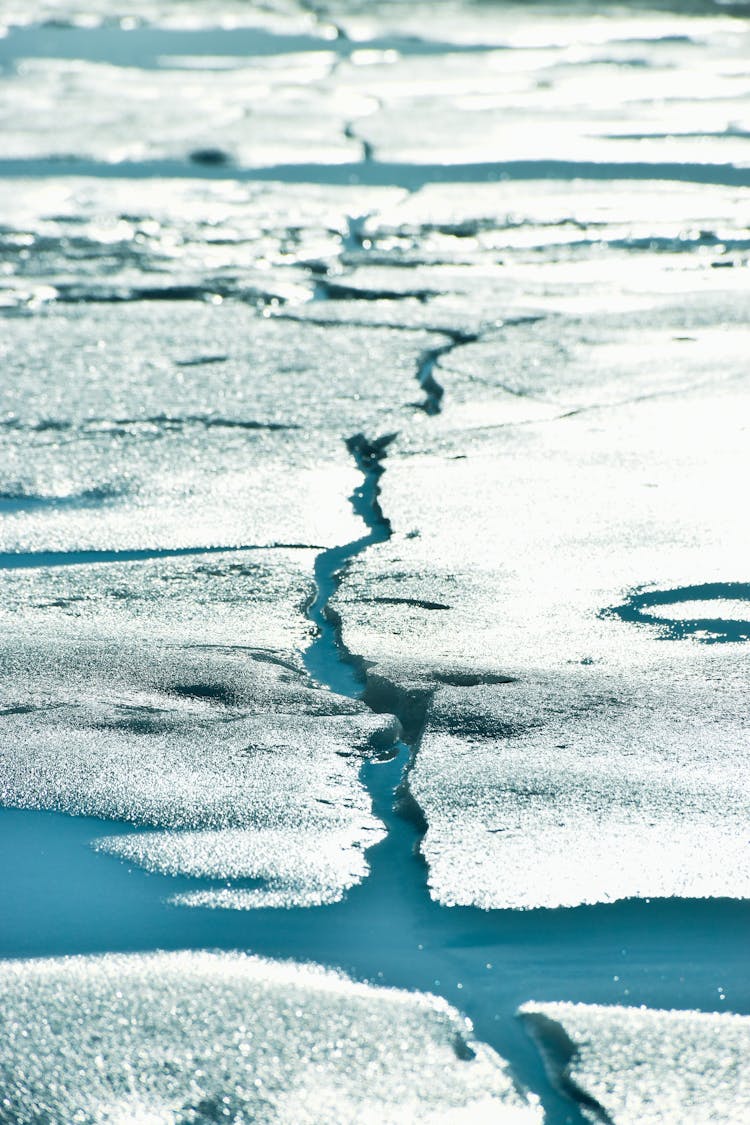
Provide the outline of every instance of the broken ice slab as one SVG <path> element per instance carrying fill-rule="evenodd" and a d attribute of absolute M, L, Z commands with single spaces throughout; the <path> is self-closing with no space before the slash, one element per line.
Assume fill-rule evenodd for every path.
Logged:
<path fill-rule="evenodd" d="M 280 1125 L 338 1125 L 343 1121 L 377 1123 L 454 1123 L 492 1120 L 503 1125 L 541 1125 L 542 1112 L 535 1097 L 518 1093 L 503 1059 L 488 1047 L 471 1039 L 471 1025 L 444 1001 L 423 993 L 410 993 L 355 983 L 339 973 L 239 954 L 182 953 L 10 962 L 0 965 L 1 1021 L 4 1047 L 0 1061 L 1 1106 L 11 1107 L 14 1125 L 29 1125 L 40 1120 L 100 1122 L 147 1121 L 162 1125 L 188 1120 L 200 1125 L 222 1118 Z"/>
<path fill-rule="evenodd" d="M 345 253 L 346 264 L 400 265 L 461 264 L 485 267 L 476 275 L 484 288 L 489 267 L 501 265 L 513 275 L 520 265 L 544 266 L 539 280 L 551 278 L 549 267 L 557 262 L 569 269 L 580 260 L 604 258 L 605 267 L 616 255 L 619 265 L 611 281 L 632 287 L 638 280 L 635 264 L 641 263 L 641 285 L 654 285 L 653 271 L 657 253 L 681 284 L 683 270 L 693 270 L 734 250 L 747 251 L 747 188 L 671 182 L 668 193 L 658 180 L 635 181 L 607 176 L 599 180 L 523 179 L 473 185 L 469 196 L 464 184 L 431 183 L 404 199 L 383 200 L 363 224 L 361 233 L 367 247 Z M 444 292 L 438 271 L 432 279 L 420 269 L 412 270 L 412 282 Z M 630 259 L 635 263 L 624 279 L 622 273 Z M 708 274 L 701 284 L 715 283 Z"/>
<path fill-rule="evenodd" d="M 742 1125 L 750 1116 L 750 1085 L 746 1066 L 750 1043 L 750 1018 L 723 1012 L 669 1011 L 581 1004 L 528 1002 L 519 1012 L 541 1051 L 552 1080 L 568 1095 L 578 1100 L 583 1117 L 594 1123 L 605 1121 L 615 1125 L 673 1125 L 677 1122 L 689 1122 L 693 1125 Z"/>
<path fill-rule="evenodd" d="M 415 372 L 421 351 L 444 338 L 429 333 L 349 326 L 327 328 L 266 319 L 240 304 L 213 305 L 190 300 L 56 306 L 28 316 L 6 316 L 0 350 L 7 378 L 0 393 L 0 493 L 16 507 L 0 523 L 0 550 L 8 552 L 58 552 L 288 544 L 326 546 L 357 540 L 363 530 L 347 499 L 360 480 L 344 439 L 362 430 L 375 434 L 392 431 L 414 410 Z"/>
<path fill-rule="evenodd" d="M 275 763 L 275 770 L 266 770 L 263 785 L 269 806 L 275 806 L 273 813 L 253 809 L 252 828 L 225 828 L 221 830 L 145 832 L 100 838 L 95 845 L 98 851 L 115 855 L 144 869 L 164 874 L 216 880 L 218 886 L 179 892 L 169 900 L 178 905 L 247 910 L 268 907 L 318 906 L 339 901 L 347 889 L 361 882 L 370 872 L 364 852 L 386 835 L 380 823 L 370 815 L 358 788 L 352 800 L 350 770 L 339 768 L 340 778 L 317 776 L 317 783 L 304 794 L 309 806 L 292 809 L 284 791 L 290 787 L 290 774 L 296 772 L 293 746 L 290 760 Z M 258 880 L 258 887 L 232 886 L 231 880 Z"/>
<path fill-rule="evenodd" d="M 513 326 L 476 344 L 459 344 L 441 357 L 434 373 L 445 389 L 442 412 L 422 432 L 412 428 L 390 446 L 379 500 L 393 527 L 393 538 L 354 561 L 335 600 L 347 646 L 370 662 L 368 698 L 413 719 L 421 743 L 408 783 L 428 823 L 422 850 L 429 864 L 431 893 L 444 904 L 473 904 L 488 908 L 569 906 L 637 896 L 748 897 L 747 828 L 750 820 L 743 662 L 736 616 L 721 630 L 722 606 L 742 593 L 750 537 L 737 515 L 736 481 L 742 479 L 750 405 L 745 374 L 746 334 L 738 301 L 726 295 L 686 309 L 653 309 L 637 337 L 641 314 L 572 318 L 517 326 L 524 344 L 513 346 Z M 624 612 L 641 590 L 649 591 L 656 618 Z M 498 413 L 505 400 L 519 402 L 526 414 Z M 690 605 L 707 590 L 699 620 Z M 559 401 L 557 416 L 538 413 L 543 406 Z M 660 603 L 673 606 L 667 620 L 658 620 Z"/>
<path fill-rule="evenodd" d="M 386 201 L 359 225 L 357 244 L 350 242 L 342 253 L 339 267 L 320 282 L 327 299 L 284 308 L 283 314 L 327 324 L 362 322 L 445 329 L 462 347 L 440 357 L 436 377 L 445 372 L 451 403 L 479 397 L 483 385 L 524 396 L 526 405 L 540 398 L 575 405 L 576 394 L 565 400 L 565 385 L 589 363 L 592 394 L 597 382 L 608 395 L 619 393 L 610 373 L 623 362 L 626 344 L 632 344 L 626 391 L 632 394 L 637 359 L 645 391 L 655 389 L 686 365 L 697 373 L 699 352 L 708 374 L 712 354 L 737 366 L 738 335 L 724 337 L 723 324 L 745 328 L 748 188 L 675 184 L 666 195 L 662 183 L 522 181 L 472 186 L 470 198 L 461 184 L 433 184 L 403 200 Z M 585 332 L 584 318 L 597 317 L 597 331 L 592 337 Z M 580 356 L 567 371 L 567 353 L 571 349 Z M 475 386 L 465 395 L 460 373 Z M 485 394 L 484 410 L 499 397 Z"/>
<path fill-rule="evenodd" d="M 367 873 L 364 851 L 383 833 L 358 774 L 363 754 L 396 738 L 391 719 L 374 717 L 362 704 L 310 685 L 298 652 L 308 641 L 308 626 L 300 610 L 312 588 L 313 551 L 239 552 L 106 564 L 0 571 L 2 698 L 0 709 L 0 800 L 5 806 L 53 809 L 165 830 L 109 840 L 106 848 L 154 870 L 214 879 L 262 879 L 290 905 L 335 900 Z"/>

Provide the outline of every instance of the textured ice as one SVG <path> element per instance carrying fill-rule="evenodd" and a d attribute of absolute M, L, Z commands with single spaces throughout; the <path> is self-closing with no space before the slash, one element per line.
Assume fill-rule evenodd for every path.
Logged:
<path fill-rule="evenodd" d="M 357 539 L 363 528 L 346 499 L 360 479 L 344 440 L 358 431 L 387 432 L 415 411 L 415 370 L 423 349 L 445 338 L 425 333 L 347 326 L 334 330 L 264 318 L 240 305 L 161 301 L 56 307 L 6 319 L 0 351 L 6 378 L 0 391 L 0 493 L 19 507 L 4 518 L 0 532 L 0 551 L 117 550 L 291 544 L 326 546 Z M 40 507 L 39 500 L 65 501 Z M 279 503 L 280 480 L 285 502 Z"/>
<path fill-rule="evenodd" d="M 533 18 L 529 18 L 529 6 L 521 0 L 491 6 L 447 0 L 437 6 L 426 0 L 405 4 L 398 0 L 374 4 L 369 0 L 327 0 L 319 5 L 319 11 L 341 24 L 349 35 L 358 40 L 380 35 L 413 36 L 443 47 L 449 43 L 458 49 L 485 44 L 523 49 L 591 47 L 657 49 L 663 44 L 669 48 L 672 38 L 687 38 L 734 29 L 728 16 L 734 11 L 744 15 L 742 0 L 732 0 L 727 4 L 710 0 L 690 0 L 686 3 L 656 4 L 650 9 L 644 5 L 634 9 L 582 0 L 574 4 L 561 4 L 551 0 L 533 5 Z"/>
<path fill-rule="evenodd" d="M 648 53 L 648 62 L 643 62 L 644 44 L 635 43 L 609 57 L 601 43 L 566 45 L 520 51 L 492 50 L 442 55 L 439 71 L 429 54 L 417 59 L 386 57 L 380 65 L 338 70 L 335 79 L 357 94 L 377 93 L 381 106 L 358 122 L 357 133 L 372 146 L 379 160 L 444 163 L 553 160 L 566 162 L 699 163 L 747 163 L 743 131 L 747 126 L 746 80 L 739 60 L 748 45 L 747 27 L 738 20 L 719 30 L 710 24 L 694 28 L 695 36 Z M 629 38 L 628 18 L 608 26 L 612 41 Z M 701 85 L 694 83 L 694 66 L 702 67 Z"/>
<path fill-rule="evenodd" d="M 418 31 L 388 27 L 391 8 L 382 19 L 371 5 L 377 48 L 364 52 L 337 41 L 343 38 L 324 17 L 314 30 L 319 37 L 303 45 L 291 38 L 283 54 L 253 53 L 252 48 L 213 57 L 197 42 L 183 54 L 165 53 L 150 66 L 122 65 L 86 57 L 66 58 L 64 48 L 49 39 L 50 58 L 22 57 L 0 77 L 0 111 L 6 159 L 83 158 L 105 163 L 186 160 L 194 153 L 220 153 L 220 159 L 251 168 L 306 163 L 321 166 L 372 161 L 447 164 L 507 162 L 619 163 L 643 166 L 745 166 L 747 29 L 742 20 L 636 15 L 611 10 L 609 20 L 576 11 L 571 19 L 558 11 L 546 29 L 544 17 L 535 22 L 537 42 L 517 43 L 518 9 L 497 7 L 470 25 L 476 37 L 464 51 L 467 5 L 430 14 Z M 198 26 L 210 9 L 198 9 Z M 173 23 L 167 10 L 159 22 Z M 230 9 L 222 22 L 233 23 Z"/>
<path fill-rule="evenodd" d="M 298 652 L 310 640 L 301 607 L 310 593 L 314 551 L 252 552 L 0 572 L 2 699 L 0 707 L 0 800 L 6 805 L 100 816 L 163 830 L 107 840 L 105 847 L 149 868 L 218 880 L 257 879 L 288 904 L 333 901 L 368 871 L 362 851 L 378 840 L 382 830 L 358 774 L 361 753 L 392 738 L 388 718 L 376 719 L 361 704 L 309 685 Z"/>
<path fill-rule="evenodd" d="M 581 1112 L 591 1122 L 609 1121 L 614 1125 L 672 1125 L 677 1122 L 689 1122 L 693 1125 L 740 1125 L 750 1117 L 750 1090 L 746 1062 L 750 1045 L 750 1019 L 739 1015 L 690 1011 L 665 1011 L 579 1004 L 530 1002 L 520 1009 L 526 1023 L 541 1049 L 553 1079 L 575 1096 L 583 1094 Z"/>
<path fill-rule="evenodd" d="M 471 1026 L 442 1000 L 427 995 L 372 988 L 330 971 L 236 955 L 184 953 L 18 962 L 1 965 L 3 1051 L 0 1060 L 1 1114 L 16 1125 L 30 1125 L 39 1121 L 95 1123 L 138 1122 L 169 1125 L 190 1121 L 198 1125 L 218 1120 L 265 1123 L 424 1122 L 492 1121 L 517 1125 L 542 1121 L 538 1104 L 516 1092 L 502 1059 L 486 1046 L 470 1042 Z"/>

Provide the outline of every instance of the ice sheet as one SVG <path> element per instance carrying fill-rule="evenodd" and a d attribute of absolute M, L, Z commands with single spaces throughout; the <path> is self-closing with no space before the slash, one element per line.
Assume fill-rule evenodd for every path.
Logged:
<path fill-rule="evenodd" d="M 8 507 L 0 532 L 0 550 L 15 552 L 152 549 L 227 546 L 297 545 L 330 546 L 356 539 L 362 530 L 346 499 L 360 479 L 344 440 L 363 429 L 389 432 L 415 412 L 415 373 L 420 352 L 441 337 L 351 326 L 334 330 L 270 320 L 240 305 L 216 305 L 188 300 L 56 306 L 33 316 L 12 316 L 6 319 L 0 351 L 6 376 L 0 396 L 0 443 L 3 451 L 0 492 Z M 286 500 L 279 504 L 279 480 Z"/>

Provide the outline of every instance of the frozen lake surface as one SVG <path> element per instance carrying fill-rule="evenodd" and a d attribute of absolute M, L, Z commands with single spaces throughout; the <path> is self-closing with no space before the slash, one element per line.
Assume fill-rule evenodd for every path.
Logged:
<path fill-rule="evenodd" d="M 140 0 L 134 4 L 0 1 L 0 668 L 0 1120 L 10 1123 L 429 1122 L 740 1124 L 748 1119 L 750 826 L 745 644 L 750 634 L 749 532 L 742 514 L 747 445 L 750 260 L 750 12 L 743 3 L 543 4 L 452 2 Z"/>

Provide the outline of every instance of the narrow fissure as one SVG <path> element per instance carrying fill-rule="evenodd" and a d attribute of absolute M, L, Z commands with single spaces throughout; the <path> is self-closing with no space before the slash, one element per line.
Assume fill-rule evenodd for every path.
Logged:
<path fill-rule="evenodd" d="M 385 825 L 386 837 L 366 851 L 370 871 L 363 882 L 352 887 L 341 904 L 296 912 L 310 937 L 300 952 L 380 984 L 417 989 L 441 995 L 471 1018 L 475 1035 L 505 1058 L 520 1086 L 537 1094 L 544 1109 L 546 1125 L 584 1125 L 578 1106 L 568 1098 L 576 1091 L 556 1088 L 508 999 L 506 983 L 493 993 L 491 973 L 504 970 L 487 959 L 498 952 L 493 912 L 471 907 L 444 907 L 430 896 L 428 868 L 420 847 L 429 826 L 408 785 L 427 721 L 433 689 L 426 687 L 404 688 L 369 670 L 365 660 L 348 649 L 342 637 L 340 618 L 330 604 L 352 560 L 372 546 L 391 538 L 391 525 L 380 504 L 380 483 L 393 433 L 371 440 L 359 433 L 345 442 L 363 478 L 350 497 L 353 510 L 364 522 L 367 533 L 350 543 L 320 552 L 315 562 L 315 593 L 306 607 L 306 615 L 315 628 L 314 638 L 302 657 L 311 679 L 334 692 L 361 700 L 375 713 L 395 715 L 400 724 L 402 738 L 368 755 L 359 775 L 371 799 L 373 814 Z M 463 1040 L 455 1045 L 458 1057 L 468 1061 L 474 1056 L 471 1046 Z M 462 340 L 435 350 L 442 355 Z M 297 932 L 297 923 L 289 917 L 289 933 Z M 338 936 L 331 943 L 329 925 Z"/>
<path fill-rule="evenodd" d="M 441 358 L 451 353 L 457 348 L 476 341 L 480 335 L 476 333 L 468 333 L 453 331 L 443 333 L 449 336 L 449 342 L 429 349 L 423 352 L 418 361 L 417 380 L 425 395 L 424 401 L 417 405 L 427 414 L 433 416 L 441 412 L 444 389 L 435 376 L 435 371 Z"/>

